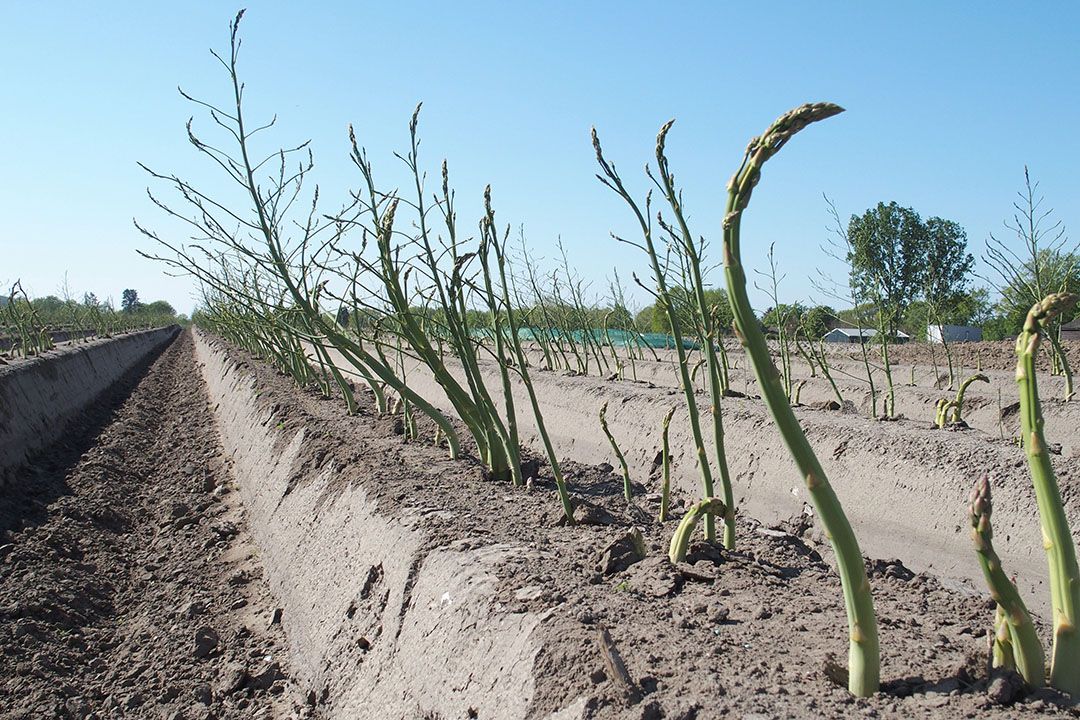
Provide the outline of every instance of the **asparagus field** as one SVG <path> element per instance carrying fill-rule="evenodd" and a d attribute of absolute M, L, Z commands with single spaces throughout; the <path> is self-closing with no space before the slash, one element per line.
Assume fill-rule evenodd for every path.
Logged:
<path fill-rule="evenodd" d="M 960 223 L 884 201 L 848 219 L 824 196 L 826 273 L 763 232 L 756 213 L 801 213 L 802 203 L 774 197 L 770 176 L 807 158 L 784 148 L 828 143 L 845 109 L 832 102 L 806 102 L 705 149 L 670 119 L 650 139 L 607 115 L 581 139 L 599 198 L 589 213 L 612 212 L 609 246 L 628 252 L 634 265 L 596 287 L 579 243 L 533 239 L 498 207 L 522 208 L 466 169 L 461 191 L 453 159 L 428 154 L 422 104 L 414 106 L 393 152 L 361 121 L 340 133 L 347 187 L 331 187 L 316 170 L 316 150 L 249 93 L 239 10 L 214 58 L 218 83 L 208 94 L 178 90 L 191 114 L 181 136 L 194 158 L 180 173 L 141 161 L 149 198 L 134 221 L 140 261 L 190 284 L 198 299 L 190 319 L 164 300 L 143 304 L 129 287 L 119 309 L 90 293 L 35 296 L 17 279 L 0 305 L 0 720 L 142 718 L 177 720 L 391 718 L 513 720 L 1080 717 L 1080 406 L 1073 375 L 1080 362 L 1080 256 L 1027 168 L 1002 235 L 990 233 L 977 262 Z M 703 195 L 686 194 L 675 166 L 697 151 L 711 158 Z M 787 272 L 814 295 L 792 301 Z"/>

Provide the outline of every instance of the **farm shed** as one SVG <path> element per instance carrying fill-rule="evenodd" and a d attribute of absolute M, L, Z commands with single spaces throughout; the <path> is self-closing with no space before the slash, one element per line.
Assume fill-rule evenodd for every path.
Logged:
<path fill-rule="evenodd" d="M 825 342 L 836 343 L 848 343 L 853 344 L 872 340 L 876 336 L 877 331 L 873 329 L 841 328 L 835 328 L 824 335 L 822 338 Z M 899 343 L 905 343 L 910 340 L 910 336 L 902 331 L 898 331 L 893 338 L 894 342 Z"/>
<path fill-rule="evenodd" d="M 974 326 L 954 325 L 928 325 L 927 330 L 927 341 L 933 343 L 954 342 L 964 342 L 981 341 L 983 337 L 982 329 Z"/>

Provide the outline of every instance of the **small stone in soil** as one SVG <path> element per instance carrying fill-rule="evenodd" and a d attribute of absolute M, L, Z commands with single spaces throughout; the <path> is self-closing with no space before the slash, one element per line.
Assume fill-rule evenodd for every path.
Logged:
<path fill-rule="evenodd" d="M 249 673 L 248 680 L 248 685 L 253 688 L 259 690 L 267 690 L 279 680 L 284 680 L 284 676 L 281 670 L 279 663 L 271 661 L 263 665 L 255 673 Z"/>
<path fill-rule="evenodd" d="M 991 681 L 987 689 L 987 696 L 994 703 L 1000 705 L 1010 705 L 1017 701 L 1023 692 L 1024 688 L 1024 681 L 1020 675 L 1012 671 L 1004 671 L 997 674 Z"/>
<path fill-rule="evenodd" d="M 194 654 L 196 658 L 206 658 L 218 647 L 220 640 L 217 632 L 211 627 L 205 626 L 200 628 L 195 632 L 194 641 Z"/>
<path fill-rule="evenodd" d="M 202 683 L 193 687 L 193 695 L 196 701 L 208 707 L 212 702 L 212 691 L 210 685 L 206 683 Z"/>

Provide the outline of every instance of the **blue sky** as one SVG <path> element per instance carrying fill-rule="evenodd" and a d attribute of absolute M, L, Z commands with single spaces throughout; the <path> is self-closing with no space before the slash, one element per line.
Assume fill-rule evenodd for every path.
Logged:
<path fill-rule="evenodd" d="M 623 278 L 647 272 L 644 256 L 608 236 L 633 232 L 630 214 L 596 179 L 588 129 L 597 126 L 608 155 L 641 193 L 647 186 L 639 170 L 651 157 L 657 128 L 669 118 L 678 118 L 667 145 L 697 234 L 717 238 L 725 186 L 746 142 L 781 112 L 804 101 L 836 101 L 849 111 L 800 135 L 769 166 L 744 222 L 744 255 L 751 266 L 764 267 L 765 251 L 775 241 L 784 300 L 824 299 L 809 285 L 815 269 L 841 275 L 841 269 L 819 251 L 828 221 L 821 193 L 828 193 L 845 216 L 889 199 L 963 224 L 977 256 L 990 231 L 1000 231 L 1028 165 L 1058 217 L 1071 227 L 1080 222 L 1080 95 L 1080 6 L 1074 3 L 800 2 L 755 3 L 559 2 L 533 3 L 316 2 L 304 4 L 252 1 L 244 21 L 242 66 L 251 117 L 278 113 L 277 145 L 311 138 L 316 155 L 317 180 L 332 205 L 360 180 L 347 161 L 346 125 L 353 123 L 384 179 L 401 177 L 391 151 L 404 149 L 411 108 L 423 99 L 422 151 L 432 172 L 448 157 L 464 226 L 473 227 L 483 186 L 491 182 L 499 221 L 524 225 L 535 255 L 552 258 L 560 234 L 574 263 L 599 294 L 615 267 Z M 6 145 L 0 156 L 0 283 L 21 278 L 36 295 L 54 292 L 66 271 L 73 288 L 119 299 L 123 287 L 135 287 L 144 299 L 165 298 L 185 312 L 193 306 L 191 282 L 168 277 L 134 251 L 152 249 L 130 220 L 169 230 L 144 195 L 147 181 L 136 160 L 216 188 L 217 174 L 187 144 L 183 122 L 195 111 L 177 95 L 176 86 L 210 99 L 226 97 L 226 78 L 206 50 L 224 47 L 234 7 L 220 2 L 140 3 L 8 2 L 0 10 L 0 134 Z"/>

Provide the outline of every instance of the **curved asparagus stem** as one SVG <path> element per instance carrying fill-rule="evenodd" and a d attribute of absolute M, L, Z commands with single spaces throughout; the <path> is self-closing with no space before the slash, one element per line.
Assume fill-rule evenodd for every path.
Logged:
<path fill-rule="evenodd" d="M 1038 349 L 1048 322 L 1075 304 L 1079 296 L 1066 293 L 1050 294 L 1030 310 L 1016 344 L 1018 360 L 1016 375 L 1020 398 L 1020 422 L 1022 442 L 1026 453 L 1039 508 L 1044 545 L 1049 563 L 1054 629 L 1049 685 L 1075 696 L 1080 696 L 1080 633 L 1077 629 L 1077 613 L 1080 608 L 1080 577 L 1074 545 L 1063 507 L 1059 488 L 1051 465 L 1043 432 L 1044 420 L 1038 393 L 1035 362 Z"/>
<path fill-rule="evenodd" d="M 793 386 L 791 403 L 794 407 L 800 405 L 800 397 L 803 386 L 807 383 L 807 379 L 801 379 Z"/>
<path fill-rule="evenodd" d="M 999 619 L 994 620 L 996 628 L 994 654 L 995 667 L 1014 667 L 1030 686 L 1039 687 L 1045 684 L 1045 660 L 1043 650 L 1028 611 L 1015 585 L 1007 576 L 993 546 L 991 520 L 992 509 L 990 481 L 987 475 L 983 475 L 976 483 L 970 495 L 969 517 L 972 528 L 972 537 L 981 567 L 992 597 L 997 604 Z"/>
<path fill-rule="evenodd" d="M 677 408 L 673 406 L 664 417 L 662 427 L 662 471 L 661 504 L 658 520 L 662 523 L 667 520 L 669 509 L 670 481 L 671 464 L 670 457 L 669 428 L 671 420 Z"/>
<path fill-rule="evenodd" d="M 936 406 L 935 424 L 938 429 L 944 428 L 948 420 L 949 410 L 955 407 L 955 400 L 950 400 L 946 398 L 940 398 Z"/>
<path fill-rule="evenodd" d="M 969 385 L 976 381 L 990 383 L 989 377 L 982 373 L 978 373 L 969 377 L 963 381 L 958 390 L 953 403 L 952 421 L 955 423 L 962 421 L 962 412 L 965 392 Z"/>
<path fill-rule="evenodd" d="M 698 521 L 702 515 L 726 515 L 727 510 L 722 500 L 718 498 L 706 498 L 693 505 L 682 519 L 672 537 L 669 548 L 669 558 L 672 563 L 681 562 L 685 560 L 690 539 Z"/>
<path fill-rule="evenodd" d="M 855 696 L 870 696 L 878 690 L 880 672 L 877 627 L 871 592 L 858 542 L 839 501 L 790 407 L 776 369 L 769 356 L 766 342 L 746 292 L 746 276 L 740 260 L 740 238 L 741 216 L 760 177 L 762 165 L 783 147 L 792 136 L 810 124 L 843 112 L 841 108 L 833 103 L 805 104 L 778 118 L 761 137 L 752 139 L 741 164 L 729 183 L 723 240 L 724 265 L 729 300 L 734 314 L 737 334 L 753 366 L 763 396 L 783 438 L 797 465 L 835 552 L 844 595 L 849 627 L 849 689 Z"/>
<path fill-rule="evenodd" d="M 632 489 L 628 467 L 625 458 L 614 437 L 609 429 L 606 418 L 606 414 L 608 403 L 605 401 L 599 412 L 599 418 L 601 426 L 621 466 L 623 480 L 624 496 L 627 502 L 632 502 Z"/>

